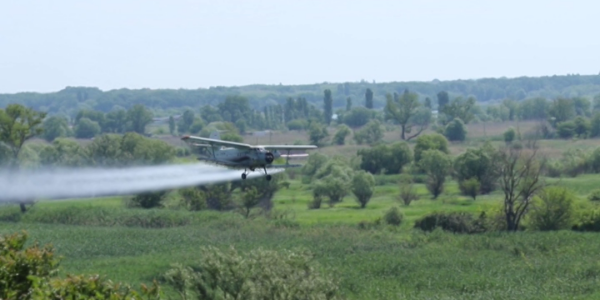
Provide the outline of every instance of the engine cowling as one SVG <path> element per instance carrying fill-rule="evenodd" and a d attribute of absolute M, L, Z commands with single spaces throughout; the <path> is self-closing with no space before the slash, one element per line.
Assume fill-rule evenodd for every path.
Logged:
<path fill-rule="evenodd" d="M 269 164 L 273 162 L 275 157 L 274 158 L 274 154 L 270 152 L 266 152 L 265 154 L 264 152 L 264 156 L 263 159 L 266 164 Z"/>

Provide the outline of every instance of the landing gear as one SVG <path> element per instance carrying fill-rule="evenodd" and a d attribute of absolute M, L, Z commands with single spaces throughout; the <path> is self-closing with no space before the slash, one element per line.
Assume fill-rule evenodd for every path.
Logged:
<path fill-rule="evenodd" d="M 245 180 L 247 176 L 247 174 L 246 173 L 242 173 L 241 176 L 242 179 Z"/>
<path fill-rule="evenodd" d="M 269 181 L 273 178 L 272 177 L 270 174 L 267 174 L 266 166 L 263 166 L 264 172 L 266 175 L 266 180 Z"/>

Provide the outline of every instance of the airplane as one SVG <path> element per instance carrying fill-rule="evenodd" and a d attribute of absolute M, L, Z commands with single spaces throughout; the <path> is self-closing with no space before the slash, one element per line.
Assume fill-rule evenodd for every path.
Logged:
<path fill-rule="evenodd" d="M 254 171 L 258 168 L 262 168 L 266 176 L 266 180 L 270 181 L 272 177 L 267 172 L 267 167 L 298 167 L 301 165 L 289 165 L 289 158 L 305 157 L 309 154 L 291 154 L 291 150 L 302 150 L 317 149 L 316 145 L 253 145 L 242 143 L 226 141 L 221 140 L 218 132 L 214 132 L 207 138 L 187 135 L 180 138 L 190 145 L 196 147 L 209 150 L 206 155 L 198 157 L 197 159 L 231 167 L 240 168 L 244 168 L 244 172 L 240 175 L 242 179 L 246 179 L 248 170 Z M 272 165 L 273 161 L 280 157 L 286 157 L 286 165 Z M 287 151 L 287 154 L 282 154 L 280 150 Z"/>

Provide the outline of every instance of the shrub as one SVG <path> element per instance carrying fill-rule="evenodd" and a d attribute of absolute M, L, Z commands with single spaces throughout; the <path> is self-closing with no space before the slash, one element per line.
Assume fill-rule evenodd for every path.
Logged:
<path fill-rule="evenodd" d="M 597 190 L 592 191 L 592 192 L 588 197 L 589 200 L 592 201 L 600 201 L 600 190 L 597 189 Z"/>
<path fill-rule="evenodd" d="M 476 200 L 476 198 L 479 193 L 481 185 L 477 179 L 478 178 L 470 178 L 472 179 L 465 180 L 459 183 L 459 188 L 462 194 L 465 195 L 469 196 L 473 198 L 473 200 Z"/>
<path fill-rule="evenodd" d="M 479 233 L 487 231 L 486 218 L 485 212 L 481 214 L 478 219 L 474 219 L 473 215 L 465 212 L 451 212 L 449 213 L 433 213 L 422 218 L 416 221 L 414 227 L 426 231 L 432 231 L 439 227 L 444 230 L 456 233 L 466 233 L 468 234 Z"/>
<path fill-rule="evenodd" d="M 583 231 L 600 232 L 600 211 L 596 210 L 592 210 L 585 213 L 579 219 L 572 228 L 573 230 L 578 231 Z"/>
<path fill-rule="evenodd" d="M 194 268 L 178 265 L 165 274 L 165 280 L 173 286 L 178 293 L 184 297 L 193 294 L 189 299 L 290 299 L 288 295 L 293 295 L 293 299 L 338 299 L 340 292 L 337 281 L 333 278 L 322 272 L 322 268 L 315 262 L 311 252 L 303 250 L 274 251 L 259 249 L 250 251 L 247 255 L 242 255 L 232 247 L 228 251 L 209 246 L 200 249 L 199 261 Z"/>
<path fill-rule="evenodd" d="M 182 206 L 191 211 L 199 211 L 207 208 L 206 200 L 204 194 L 201 190 L 191 187 L 193 188 L 187 188 L 179 190 L 179 194 L 181 195 L 182 199 Z"/>
<path fill-rule="evenodd" d="M 510 143 L 513 142 L 516 136 L 516 132 L 514 128 L 510 127 L 504 132 L 503 136 L 506 143 Z"/>
<path fill-rule="evenodd" d="M 456 118 L 448 124 L 445 129 L 444 134 L 449 141 L 464 141 L 466 138 L 467 131 L 463 122 L 461 119 Z"/>
<path fill-rule="evenodd" d="M 533 203 L 532 210 L 529 212 L 530 224 L 533 229 L 545 231 L 554 230 L 566 229 L 570 227 L 572 222 L 574 209 L 573 208 L 574 195 L 565 188 L 557 187 L 550 187 L 545 189 Z"/>
<path fill-rule="evenodd" d="M 385 213 L 384 218 L 383 218 L 386 224 L 394 226 L 398 226 L 402 223 L 404 216 L 401 212 L 397 207 L 392 207 Z"/>
<path fill-rule="evenodd" d="M 402 174 L 399 183 L 399 199 L 403 202 L 405 206 L 409 206 L 412 201 L 415 201 L 419 199 L 419 197 L 414 188 L 414 186 L 411 175 L 406 174 Z"/>
<path fill-rule="evenodd" d="M 166 192 L 162 191 L 160 192 L 148 192 L 137 195 L 133 197 L 127 202 L 127 206 L 134 208 L 136 207 L 149 209 L 150 208 L 156 208 L 163 207 L 162 200 L 163 202 Z"/>

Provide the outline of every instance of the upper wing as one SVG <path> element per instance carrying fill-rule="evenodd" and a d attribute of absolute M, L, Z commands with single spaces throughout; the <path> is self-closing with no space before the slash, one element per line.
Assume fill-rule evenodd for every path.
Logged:
<path fill-rule="evenodd" d="M 264 145 L 262 146 L 257 146 L 269 150 L 306 150 L 315 149 L 318 147 L 314 145 Z"/>
<path fill-rule="evenodd" d="M 198 137 L 194 136 L 183 136 L 182 139 L 183 140 L 187 142 L 190 141 L 202 142 L 203 144 L 198 144 L 198 146 L 204 146 L 204 144 L 206 144 L 213 146 L 215 145 L 219 146 L 232 147 L 236 148 L 251 149 L 255 147 L 248 144 L 233 142 L 214 139 Z"/>

